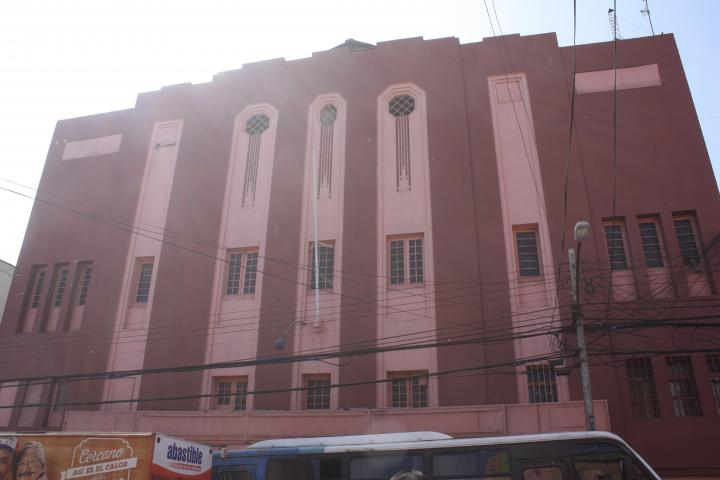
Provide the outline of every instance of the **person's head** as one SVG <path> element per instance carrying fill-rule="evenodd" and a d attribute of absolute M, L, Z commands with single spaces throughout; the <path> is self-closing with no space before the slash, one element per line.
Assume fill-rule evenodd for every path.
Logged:
<path fill-rule="evenodd" d="M 29 442 L 21 448 L 17 455 L 15 480 L 36 480 L 45 475 L 46 459 L 42 445 L 38 442 Z"/>
<path fill-rule="evenodd" d="M 11 470 L 13 463 L 17 441 L 16 437 L 0 437 L 0 480 L 12 480 Z"/>
<path fill-rule="evenodd" d="M 398 472 L 392 476 L 390 480 L 425 480 L 426 478 L 422 472 L 418 470 L 405 470 Z"/>

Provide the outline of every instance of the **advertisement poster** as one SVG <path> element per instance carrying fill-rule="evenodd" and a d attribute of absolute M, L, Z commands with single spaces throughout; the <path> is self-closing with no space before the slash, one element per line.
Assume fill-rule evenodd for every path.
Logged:
<path fill-rule="evenodd" d="M 0 480 L 150 480 L 159 478 L 210 480 L 211 455 L 209 447 L 160 435 L 65 435 L 59 434 L 37 435 L 22 435 L 0 434 Z M 157 465 L 153 465 L 154 456 L 157 460 Z"/>
<path fill-rule="evenodd" d="M 210 447 L 163 435 L 157 434 L 151 469 L 155 478 L 161 477 L 168 478 L 190 477 L 200 480 L 210 480 L 212 461 L 212 453 Z"/>

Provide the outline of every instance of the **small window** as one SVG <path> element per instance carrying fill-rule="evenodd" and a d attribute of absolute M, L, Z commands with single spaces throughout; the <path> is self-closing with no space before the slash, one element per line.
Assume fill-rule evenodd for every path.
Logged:
<path fill-rule="evenodd" d="M 316 263 L 315 244 L 311 241 L 309 249 L 309 256 L 311 260 L 310 279 L 311 289 L 321 289 L 332 290 L 333 286 L 334 272 L 334 241 L 322 241 L 318 242 L 317 255 L 317 268 Z"/>
<path fill-rule="evenodd" d="M 136 303 L 146 303 L 148 302 L 153 270 L 153 263 L 141 263 L 139 266 L 139 273 L 137 285 L 137 289 L 135 299 Z"/>
<path fill-rule="evenodd" d="M 540 265 L 538 249 L 537 234 L 536 228 L 526 230 L 515 230 L 515 236 L 519 274 L 522 277 L 535 277 L 540 276 Z"/>
<path fill-rule="evenodd" d="M 237 295 L 241 293 L 246 295 L 255 293 L 257 276 L 258 256 L 258 251 L 255 249 L 248 250 L 234 251 L 229 253 L 227 264 L 228 264 L 226 282 L 225 295 Z"/>
<path fill-rule="evenodd" d="M 67 400 L 67 396 L 68 384 L 63 382 L 55 383 L 55 388 L 54 393 L 52 411 L 65 411 L 65 404 Z"/>
<path fill-rule="evenodd" d="M 713 393 L 717 412 L 720 414 L 720 354 L 708 354 L 706 358 L 710 379 L 711 389 Z"/>
<path fill-rule="evenodd" d="M 628 266 L 626 254 L 623 229 L 621 225 L 614 223 L 612 224 L 604 225 L 609 262 L 611 270 L 627 270 Z"/>
<path fill-rule="evenodd" d="M 423 239 L 422 237 L 411 238 L 391 238 L 389 242 L 390 285 L 415 284 L 424 283 L 424 262 Z"/>
<path fill-rule="evenodd" d="M 247 399 L 248 383 L 246 377 L 220 377 L 215 379 L 216 405 L 216 409 L 240 411 L 247 409 Z"/>
<path fill-rule="evenodd" d="M 643 221 L 639 223 L 639 227 L 645 260 L 647 268 L 659 268 L 664 267 L 664 264 L 660 239 L 657 226 L 657 222 L 653 220 L 654 221 Z"/>
<path fill-rule="evenodd" d="M 680 250 L 680 254 L 684 265 L 689 269 L 695 272 L 702 272 L 700 257 L 700 252 L 698 246 L 693 220 L 689 217 L 676 217 L 674 220 L 674 226 Z"/>
<path fill-rule="evenodd" d="M 444 453 L 440 453 L 433 455 L 433 478 L 452 479 L 465 479 L 483 477 L 491 477 L 496 478 L 510 475 L 510 458 L 508 452 L 504 451 L 471 451 L 473 452 Z"/>
<path fill-rule="evenodd" d="M 660 418 L 660 414 L 654 378 L 650 359 L 646 358 L 638 358 L 626 360 L 625 365 L 628 378 L 631 404 L 633 418 L 638 419 Z"/>
<path fill-rule="evenodd" d="M 92 275 L 92 267 L 89 266 L 84 268 L 82 275 L 82 281 L 80 290 L 78 298 L 78 305 L 85 305 L 87 300 L 87 296 L 90 284 Z"/>
<path fill-rule="evenodd" d="M 666 367 L 673 404 L 675 416 L 679 417 L 702 416 L 692 364 L 691 357 L 687 356 L 675 356 L 671 357 L 666 357 Z"/>
<path fill-rule="evenodd" d="M 422 408 L 428 406 L 428 371 L 421 371 L 419 372 L 397 372 L 387 373 L 390 380 L 390 403 L 392 408 Z"/>
<path fill-rule="evenodd" d="M 306 375 L 304 378 L 304 386 L 306 389 L 305 408 L 311 410 L 326 409 L 330 409 L 330 389 L 331 379 L 329 374 L 324 374 L 320 375 Z"/>
<path fill-rule="evenodd" d="M 36 283 L 31 305 L 31 308 L 37 308 L 39 305 L 46 275 L 46 270 L 44 269 L 38 272 Z"/>
<path fill-rule="evenodd" d="M 529 365 L 527 369 L 529 400 L 532 403 L 558 402 L 557 388 L 555 370 L 549 365 Z"/>
<path fill-rule="evenodd" d="M 63 268 L 60 272 L 57 283 L 56 293 L 54 302 L 54 306 L 58 307 L 62 305 L 63 298 L 66 287 L 69 270 L 67 268 Z"/>

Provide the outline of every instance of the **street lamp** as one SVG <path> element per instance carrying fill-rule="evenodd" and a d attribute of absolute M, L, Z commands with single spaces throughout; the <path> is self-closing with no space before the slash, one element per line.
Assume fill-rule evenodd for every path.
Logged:
<path fill-rule="evenodd" d="M 577 256 L 574 248 L 569 248 L 568 252 L 571 280 L 572 316 L 576 331 L 576 335 L 579 353 L 579 363 L 587 431 L 592 431 L 596 429 L 589 369 L 587 357 L 587 348 L 584 331 L 583 314 L 579 291 L 579 274 L 578 267 L 582 243 L 589 235 L 590 225 L 587 221 L 581 220 L 575 224 L 573 231 L 574 238 L 577 242 Z"/>

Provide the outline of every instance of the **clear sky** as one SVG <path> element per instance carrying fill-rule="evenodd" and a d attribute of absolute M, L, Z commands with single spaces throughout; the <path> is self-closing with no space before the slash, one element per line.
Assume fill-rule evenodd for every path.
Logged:
<path fill-rule="evenodd" d="M 7 0 L 0 10 L 0 186 L 35 195 L 56 120 L 133 107 L 137 94 L 171 84 L 208 82 L 214 73 L 239 68 L 245 63 L 284 56 L 287 60 L 305 57 L 353 38 L 370 43 L 422 35 L 425 39 L 454 36 L 466 44 L 493 35 L 483 0 L 408 1 L 380 0 L 279 0 L 259 1 L 237 0 Z M 720 44 L 716 21 L 720 16 L 720 0 L 691 1 L 648 0 L 655 31 L 675 34 L 717 179 L 720 168 L 720 95 L 716 86 L 720 75 Z M 494 0 L 502 32 L 526 34 L 557 32 L 560 45 L 572 44 L 572 0 Z M 0 189 L 0 259 L 14 264 L 19 254 L 33 201 Z M 578 44 L 612 40 L 607 11 L 613 0 L 578 0 Z M 620 33 L 624 39 L 651 34 L 642 0 L 617 0 Z M 24 188 L 5 180 L 31 187 Z"/>

